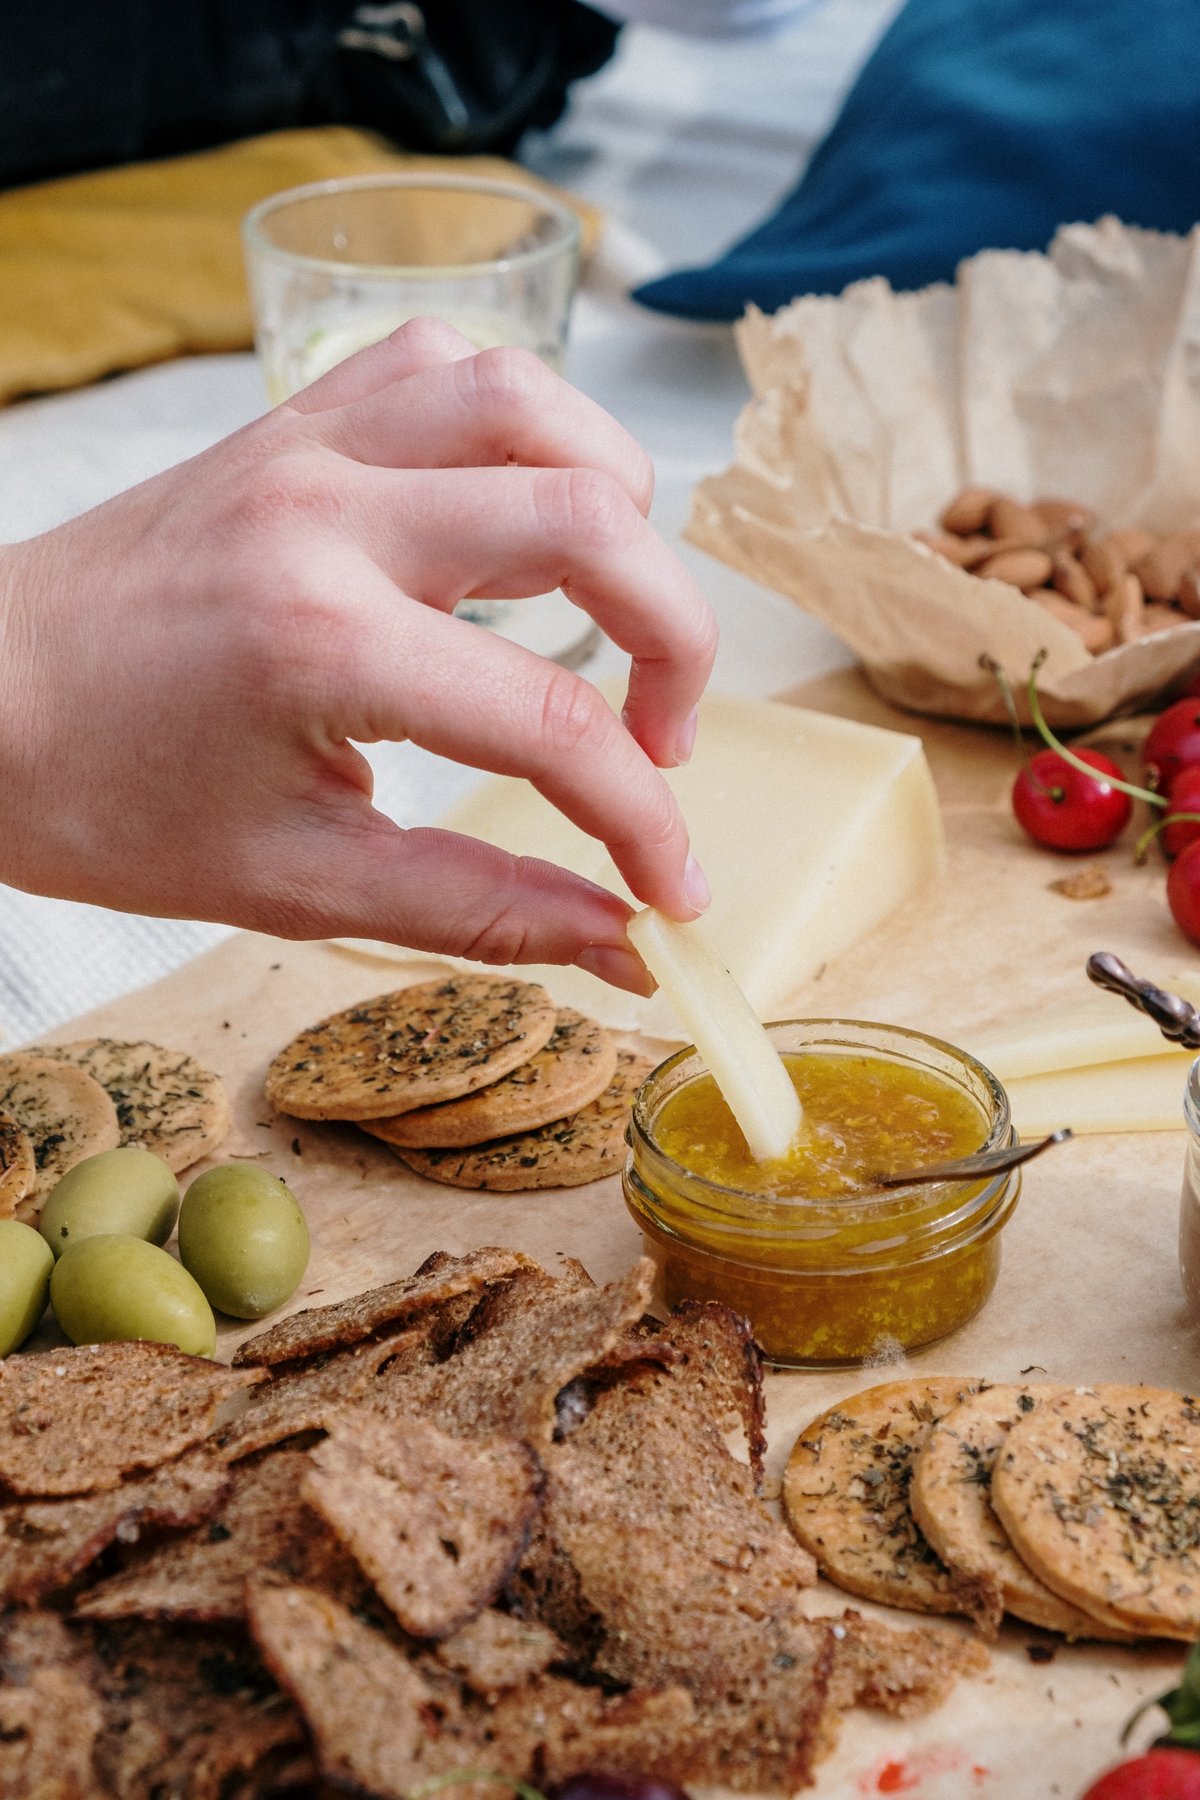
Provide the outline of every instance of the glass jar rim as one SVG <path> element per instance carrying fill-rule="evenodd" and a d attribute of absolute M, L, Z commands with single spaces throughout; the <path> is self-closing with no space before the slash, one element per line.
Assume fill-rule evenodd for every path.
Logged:
<path fill-rule="evenodd" d="M 1185 1123 L 1194 1137 L 1200 1140 L 1200 1055 L 1190 1063 L 1185 1083 L 1183 1102 L 1183 1112 Z"/>
<path fill-rule="evenodd" d="M 466 175 L 387 171 L 377 173 L 335 177 L 282 190 L 261 200 L 243 216 L 241 232 L 247 252 L 310 272 L 345 275 L 351 269 L 357 278 L 404 279 L 480 278 L 524 270 L 561 255 L 565 248 L 578 250 L 583 234 L 579 215 L 568 203 L 532 184 Z M 262 227 L 272 213 L 294 204 L 345 193 L 387 189 L 406 191 L 447 190 L 515 201 L 538 207 L 556 220 L 560 232 L 548 241 L 508 256 L 453 264 L 356 263 L 289 250 L 272 242 Z"/>
<path fill-rule="evenodd" d="M 909 1188 L 864 1189 L 837 1196 L 778 1196 L 725 1185 L 698 1174 L 668 1155 L 655 1141 L 649 1101 L 655 1086 L 694 1059 L 698 1074 L 706 1072 L 694 1045 L 687 1045 L 656 1066 L 645 1078 L 634 1097 L 627 1135 L 632 1152 L 648 1157 L 672 1179 L 686 1183 L 690 1201 L 725 1219 L 761 1216 L 769 1207 L 775 1227 L 781 1229 L 790 1212 L 792 1225 L 799 1225 L 804 1217 L 848 1203 L 882 1213 L 889 1208 L 903 1213 L 906 1196 L 941 1189 Z M 904 1060 L 903 1045 L 910 1044 L 935 1052 L 969 1074 L 979 1092 L 972 1093 L 990 1117 L 990 1127 L 980 1150 L 996 1149 L 1014 1140 L 1008 1098 L 1002 1084 L 982 1062 L 949 1041 L 909 1028 L 868 1021 L 837 1018 L 791 1018 L 766 1023 L 768 1034 L 800 1027 L 823 1034 L 785 1052 L 800 1055 L 807 1049 L 836 1048 L 867 1052 L 874 1051 L 892 1061 Z M 1010 1175 L 1006 1171 L 986 1182 L 964 1181 L 943 1184 L 968 1196 L 967 1216 L 973 1216 L 1004 1191 Z M 938 1215 L 943 1230 L 954 1218 L 954 1210 Z M 861 1040 L 833 1035 L 849 1031 L 866 1034 Z M 893 1053 L 881 1039 L 897 1040 Z"/>

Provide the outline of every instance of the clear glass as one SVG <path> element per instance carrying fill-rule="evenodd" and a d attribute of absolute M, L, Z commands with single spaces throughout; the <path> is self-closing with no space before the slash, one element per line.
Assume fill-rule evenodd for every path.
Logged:
<path fill-rule="evenodd" d="M 436 316 L 453 325 L 481 349 L 509 345 L 527 348 L 558 372 L 562 370 L 580 259 L 581 223 L 572 208 L 525 185 L 455 176 L 398 174 L 342 178 L 280 192 L 257 205 L 243 221 L 243 244 L 255 324 L 256 347 L 272 406 L 415 316 Z M 559 592 L 523 600 L 466 600 L 457 611 L 534 651 L 571 667 L 583 661 L 599 640 L 592 621 Z"/>
<path fill-rule="evenodd" d="M 827 1367 L 875 1360 L 936 1341 L 957 1329 L 980 1309 L 993 1290 L 1000 1266 L 1000 1233 L 1020 1196 L 1019 1170 L 974 1183 L 955 1182 L 826 1198 L 769 1199 L 722 1186 L 697 1176 L 664 1154 L 655 1141 L 655 1121 L 671 1093 L 704 1072 L 699 1057 L 689 1046 L 653 1070 L 634 1099 L 624 1180 L 625 1199 L 658 1269 L 661 1302 L 669 1308 L 685 1298 L 721 1300 L 748 1318 L 769 1361 L 788 1366 Z M 782 1054 L 868 1054 L 937 1076 L 970 1098 L 980 1113 L 979 1149 L 1003 1147 L 1015 1141 L 1005 1091 L 991 1073 L 968 1054 L 940 1040 L 896 1027 L 860 1021 L 805 1020 L 776 1022 L 767 1029 Z"/>
<path fill-rule="evenodd" d="M 1194 1318 L 1200 1323 L 1200 1057 L 1191 1064 L 1185 1086 L 1183 1111 L 1189 1134 L 1182 1187 L 1179 1234 L 1179 1257 L 1181 1281 L 1188 1306 Z"/>

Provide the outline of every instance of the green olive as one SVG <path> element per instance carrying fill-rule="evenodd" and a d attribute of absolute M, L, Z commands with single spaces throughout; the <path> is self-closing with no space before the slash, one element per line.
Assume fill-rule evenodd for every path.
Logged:
<path fill-rule="evenodd" d="M 193 1278 L 167 1252 L 139 1237 L 113 1234 L 88 1237 L 70 1246 L 57 1261 L 50 1282 L 50 1299 L 60 1327 L 74 1344 L 139 1339 L 171 1344 L 192 1355 L 211 1356 L 215 1348 L 215 1320 L 205 1296 Z"/>
<path fill-rule="evenodd" d="M 180 1190 L 174 1173 L 162 1159 L 141 1147 L 123 1147 L 90 1156 L 71 1168 L 55 1185 L 41 1214 L 40 1231 L 57 1258 L 72 1243 L 97 1235 L 131 1235 L 161 1246 L 170 1237 L 178 1213 Z"/>
<path fill-rule="evenodd" d="M 294 1293 L 308 1264 L 310 1241 L 304 1214 L 284 1181 L 256 1164 L 235 1162 L 208 1170 L 189 1184 L 179 1214 L 179 1254 L 184 1267 L 195 1277 L 214 1308 L 238 1318 L 257 1319 L 279 1307 Z"/>
<path fill-rule="evenodd" d="M 47 1303 L 53 1258 L 39 1233 L 31 1227 L 14 1219 L 0 1220 L 0 1357 L 6 1356 L 24 1342 L 40 1321 Z"/>

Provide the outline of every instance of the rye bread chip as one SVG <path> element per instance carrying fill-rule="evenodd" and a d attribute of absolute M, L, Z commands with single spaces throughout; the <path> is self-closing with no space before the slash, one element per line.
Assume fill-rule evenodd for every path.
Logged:
<path fill-rule="evenodd" d="M 103 1718 L 101 1706 L 82 1680 L 64 1669 L 44 1669 L 33 1672 L 26 1686 L 0 1686 L 0 1793 L 15 1800 L 107 1800 L 96 1782 L 93 1757 Z"/>
<path fill-rule="evenodd" d="M 401 1355 L 402 1338 L 357 1345 L 343 1351 L 326 1354 L 302 1365 L 285 1365 L 282 1371 L 252 1390 L 249 1407 L 219 1436 L 220 1451 L 226 1461 L 234 1462 L 300 1434 L 324 1429 L 326 1417 L 333 1408 L 352 1404 L 366 1391 L 382 1364 Z"/>
<path fill-rule="evenodd" d="M 301 1487 L 310 1465 L 304 1451 L 282 1450 L 234 1465 L 229 1495 L 213 1516 L 184 1535 L 135 1553 L 124 1569 L 85 1592 L 76 1603 L 76 1616 L 107 1620 L 129 1618 L 211 1622 L 236 1621 L 244 1618 L 246 1580 L 258 1577 L 300 1582 L 335 1593 L 357 1605 L 367 1591 L 357 1566 L 302 1498 Z"/>
<path fill-rule="evenodd" d="M 555 1030 L 556 1009 L 545 990 L 536 984 L 481 974 L 460 974 L 383 994 L 333 1015 L 303 1031 L 274 1058 L 266 1075 L 266 1096 L 279 1111 L 299 1118 L 355 1121 L 387 1117 L 470 1094 L 493 1083 L 535 1055 Z"/>
<path fill-rule="evenodd" d="M 652 1059 L 620 1049 L 615 1074 L 600 1096 L 575 1114 L 534 1130 L 529 1130 L 464 1149 L 413 1149 L 391 1144 L 394 1153 L 417 1174 L 457 1187 L 497 1192 L 510 1192 L 583 1185 L 619 1171 L 625 1156 L 627 1127 L 634 1094 L 654 1065 Z"/>
<path fill-rule="evenodd" d="M 984 1646 L 951 1627 L 898 1628 L 847 1609 L 836 1622 L 830 1692 L 836 1706 L 863 1705 L 901 1717 L 920 1715 L 942 1702 L 962 1675 L 985 1673 L 990 1660 Z"/>
<path fill-rule="evenodd" d="M 252 1364 L 275 1365 L 307 1358 L 363 1340 L 434 1310 L 463 1294 L 475 1294 L 519 1270 L 537 1270 L 536 1262 L 519 1252 L 485 1246 L 456 1257 L 436 1252 L 410 1276 L 320 1308 L 305 1309 L 243 1343 L 233 1357 L 234 1367 Z"/>
<path fill-rule="evenodd" d="M 993 1506 L 1020 1558 L 1057 1594 L 1115 1629 L 1192 1641 L 1200 1631 L 1200 1403 L 1187 1395 L 1144 1387 L 1118 1385 L 1065 1391 L 1028 1413 L 1012 1428 L 995 1464 L 992 1485 Z"/>
<path fill-rule="evenodd" d="M 646 1310 L 652 1290 L 653 1266 L 643 1258 L 619 1279 L 601 1290 L 556 1280 L 539 1270 L 527 1270 L 490 1289 L 472 1314 L 448 1360 L 396 1376 L 384 1367 L 365 1404 L 387 1418 L 431 1417 L 454 1436 L 508 1436 L 528 1442 L 539 1452 L 552 1441 L 557 1424 L 556 1397 L 576 1376 L 602 1363 Z"/>
<path fill-rule="evenodd" d="M 229 1100 L 220 1077 L 187 1053 L 142 1040 L 132 1041 L 97 1038 L 34 1048 L 34 1054 L 74 1065 L 89 1074 L 107 1092 L 116 1110 L 121 1145 L 140 1145 L 162 1158 L 175 1173 L 216 1152 L 228 1134 L 230 1121 Z"/>
<path fill-rule="evenodd" d="M 364 1120 L 361 1128 L 389 1144 L 420 1148 L 465 1147 L 539 1128 L 573 1114 L 600 1097 L 616 1074 L 617 1044 L 598 1024 L 570 1008 L 559 1009 L 553 1032 L 543 1047 L 530 1059 L 479 1092 L 441 1105 L 418 1108 L 392 1118 Z"/>
<path fill-rule="evenodd" d="M 261 1377 L 257 1371 L 240 1371 L 154 1343 L 115 1342 L 28 1354 L 0 1360 L 0 1490 L 28 1497 L 79 1494 L 115 1488 L 125 1475 L 172 1460 L 210 1434 L 223 1402 Z"/>
<path fill-rule="evenodd" d="M 937 1421 L 982 1384 L 965 1378 L 943 1377 L 892 1383 L 868 1389 L 819 1416 L 803 1431 L 788 1460 L 783 1483 L 783 1507 L 792 1530 L 832 1581 L 851 1592 L 882 1603 L 927 1612 L 961 1612 L 994 1620 L 997 1602 L 994 1590 L 970 1578 L 955 1578 L 920 1531 L 908 1503 L 914 1462 Z"/>
<path fill-rule="evenodd" d="M 80 1630 L 80 1639 L 88 1648 L 88 1680 L 102 1708 L 103 1721 L 95 1749 L 97 1790 L 116 1800 L 232 1800 L 275 1791 L 274 1771 L 294 1763 L 304 1744 L 303 1724 L 243 1633 L 222 1629 L 179 1629 L 135 1622 Z"/>
<path fill-rule="evenodd" d="M 27 1132 L 16 1120 L 4 1114 L 0 1114 L 0 1219 L 10 1218 L 16 1215 L 19 1204 L 31 1194 L 35 1184 L 37 1171 L 33 1143 Z"/>
<path fill-rule="evenodd" d="M 368 1416 L 348 1414 L 330 1421 L 329 1436 L 311 1452 L 312 1467 L 303 1484 L 303 1495 L 355 1558 L 381 1598 L 410 1636 L 440 1639 L 458 1630 L 494 1599 L 524 1551 L 540 1496 L 543 1472 L 529 1446 L 504 1438 L 466 1442 L 448 1436 L 425 1418 L 391 1424 Z"/>
<path fill-rule="evenodd" d="M 546 1672 L 555 1664 L 569 1661 L 569 1651 L 553 1632 L 534 1621 L 526 1621 L 489 1607 L 436 1646 L 437 1659 L 461 1678 L 470 1689 L 491 1702 L 502 1692 L 523 1687 L 531 1678 Z"/>
<path fill-rule="evenodd" d="M 215 1511 L 230 1486 L 228 1472 L 206 1447 L 201 1447 L 153 1470 L 98 1493 L 45 1500 L 15 1501 L 0 1505 L 0 1602 L 31 1605 L 66 1585 L 112 1542 L 133 1543 L 144 1526 L 183 1528 L 200 1522 Z"/>
<path fill-rule="evenodd" d="M 25 1052 L 0 1056 L 0 1113 L 16 1121 L 32 1142 L 36 1171 L 32 1189 L 15 1205 L 18 1218 L 35 1225 L 45 1200 L 64 1172 L 87 1157 L 117 1147 L 119 1140 L 118 1118 L 112 1100 L 90 1075 L 68 1063 Z"/>
<path fill-rule="evenodd" d="M 1017 1555 L 992 1506 L 990 1492 L 994 1466 L 1012 1428 L 1040 1404 L 1064 1391 L 1051 1385 L 1020 1386 L 999 1384 L 965 1398 L 934 1426 L 916 1461 L 909 1499 L 918 1527 L 948 1567 L 994 1590 L 998 1609 L 1045 1629 L 1057 1631 L 1070 1638 L 1129 1639 L 1130 1634 L 1115 1631 L 1059 1597 L 1033 1574 Z"/>

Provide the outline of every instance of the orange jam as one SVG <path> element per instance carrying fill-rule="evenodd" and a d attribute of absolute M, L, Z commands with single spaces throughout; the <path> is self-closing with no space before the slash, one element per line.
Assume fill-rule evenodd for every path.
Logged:
<path fill-rule="evenodd" d="M 767 1165 L 755 1163 L 727 1106 L 693 1050 L 683 1051 L 656 1069 L 639 1092 L 632 1117 L 624 1196 L 658 1265 L 664 1303 L 715 1298 L 748 1317 L 768 1358 L 781 1364 L 822 1365 L 863 1361 L 929 1343 L 958 1328 L 981 1307 L 995 1284 L 999 1266 L 999 1231 L 1014 1207 L 1020 1183 L 1016 1174 L 902 1189 L 880 1189 L 871 1183 L 880 1173 L 932 1163 L 1011 1141 L 1007 1102 L 1000 1086 L 973 1058 L 935 1039 L 894 1028 L 843 1021 L 793 1021 L 769 1028 L 804 1104 L 804 1129 L 788 1158 Z"/>

